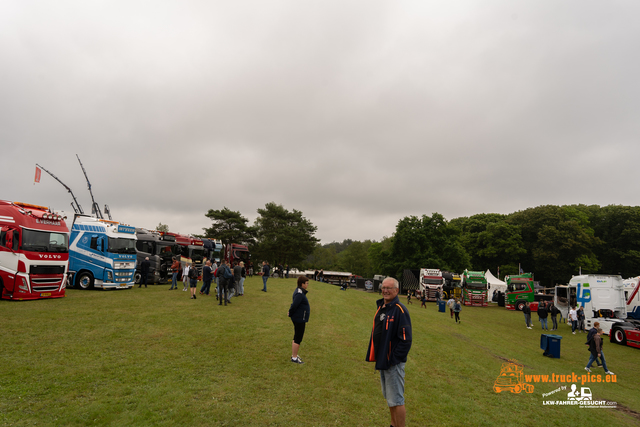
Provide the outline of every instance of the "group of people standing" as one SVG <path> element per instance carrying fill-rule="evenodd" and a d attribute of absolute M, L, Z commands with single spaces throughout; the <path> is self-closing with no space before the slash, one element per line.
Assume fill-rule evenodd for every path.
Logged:
<path fill-rule="evenodd" d="M 541 301 L 538 305 L 537 314 L 541 325 L 541 329 L 544 330 L 549 331 L 548 326 L 548 318 L 551 317 L 552 323 L 552 327 L 551 331 L 554 331 L 558 329 L 557 316 L 561 312 L 551 301 Z M 532 329 L 531 310 L 530 303 L 526 302 L 522 310 L 525 318 L 525 324 L 528 329 Z"/>
<path fill-rule="evenodd" d="M 211 285 L 215 279 L 216 285 L 216 298 L 219 302 L 219 305 L 227 305 L 233 296 L 240 296 L 244 295 L 244 281 L 246 278 L 246 270 L 243 262 L 234 262 L 233 269 L 229 267 L 224 259 L 220 261 L 220 265 L 205 258 L 205 264 L 202 271 L 202 286 L 199 294 L 209 296 Z M 178 274 L 182 268 L 183 291 L 191 290 L 191 299 L 196 299 L 197 285 L 199 273 L 194 263 L 187 263 L 183 266 L 176 256 L 171 266 L 172 274 L 172 283 L 169 290 L 178 290 Z"/>
<path fill-rule="evenodd" d="M 574 335 L 578 329 L 581 333 L 585 333 L 585 316 L 583 307 L 576 309 L 576 307 L 572 306 L 569 312 L 568 316 L 572 326 L 572 332 Z"/>

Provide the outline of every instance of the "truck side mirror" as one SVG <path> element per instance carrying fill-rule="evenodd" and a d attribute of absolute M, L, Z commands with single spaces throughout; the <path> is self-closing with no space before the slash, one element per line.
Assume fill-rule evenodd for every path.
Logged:
<path fill-rule="evenodd" d="M 104 237 L 100 236 L 102 237 L 98 237 L 98 249 L 102 252 L 104 252 L 105 251 L 104 246 Z"/>

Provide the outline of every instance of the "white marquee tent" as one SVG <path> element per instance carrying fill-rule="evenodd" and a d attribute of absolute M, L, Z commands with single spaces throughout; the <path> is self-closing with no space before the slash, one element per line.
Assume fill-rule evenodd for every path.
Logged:
<path fill-rule="evenodd" d="M 491 273 L 489 269 L 488 269 L 485 274 L 486 279 L 489 286 L 488 297 L 489 302 L 492 302 L 494 292 L 498 291 L 503 293 L 506 292 L 506 283 L 497 278 Z"/>

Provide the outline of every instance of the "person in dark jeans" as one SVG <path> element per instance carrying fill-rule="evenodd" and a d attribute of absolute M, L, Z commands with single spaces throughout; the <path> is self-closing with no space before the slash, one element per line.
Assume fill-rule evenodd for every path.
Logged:
<path fill-rule="evenodd" d="M 200 291 L 200 295 L 209 295 L 211 283 L 213 279 L 213 271 L 211 265 L 211 261 L 208 260 L 203 268 L 203 272 L 202 276 L 203 284 Z"/>
<path fill-rule="evenodd" d="M 554 331 L 558 329 L 557 316 L 560 312 L 556 306 L 552 303 L 551 302 L 550 309 L 550 314 L 552 322 L 552 331 Z"/>
<path fill-rule="evenodd" d="M 524 314 L 526 326 L 528 329 L 532 329 L 531 324 L 531 314 L 530 303 L 526 301 L 525 305 L 522 310 L 523 314 Z"/>
<path fill-rule="evenodd" d="M 543 330 L 547 330 L 548 332 L 548 325 L 547 321 L 548 313 L 545 302 L 541 301 L 539 304 L 537 312 L 541 325 L 541 329 Z"/>
<path fill-rule="evenodd" d="M 148 277 L 150 269 L 150 264 L 149 257 L 147 257 L 142 261 L 140 266 L 141 270 L 141 278 L 139 288 L 141 288 L 143 283 L 146 289 L 147 286 Z"/>
<path fill-rule="evenodd" d="M 267 281 L 269 277 L 270 273 L 270 267 L 267 261 L 263 261 L 262 270 L 263 287 L 262 291 L 267 293 Z"/>
<path fill-rule="evenodd" d="M 233 277 L 231 271 L 227 265 L 225 260 L 223 259 L 218 269 L 217 276 L 219 280 L 218 285 L 219 293 L 218 297 L 219 305 L 222 305 L 222 301 L 224 300 L 224 305 L 226 306 L 228 302 L 228 292 L 229 278 Z"/>

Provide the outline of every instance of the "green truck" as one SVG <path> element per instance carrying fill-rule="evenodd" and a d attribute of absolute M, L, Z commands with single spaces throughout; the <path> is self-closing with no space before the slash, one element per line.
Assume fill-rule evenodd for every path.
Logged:
<path fill-rule="evenodd" d="M 469 306 L 488 306 L 488 285 L 484 271 L 471 271 L 465 270 L 462 276 L 462 294 L 463 304 Z"/>
<path fill-rule="evenodd" d="M 554 295 L 548 295 L 540 293 L 535 294 L 534 279 L 533 273 L 524 273 L 519 275 L 507 276 L 504 278 L 507 285 L 507 290 L 505 296 L 505 307 L 510 310 L 522 311 L 526 303 L 529 302 L 531 310 L 534 311 L 538 309 L 538 302 L 543 301 L 552 301 Z"/>

